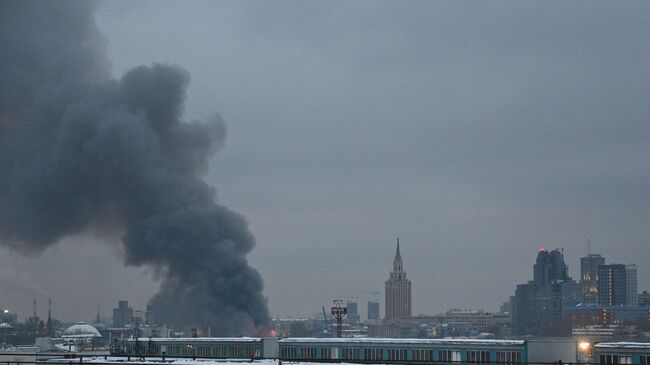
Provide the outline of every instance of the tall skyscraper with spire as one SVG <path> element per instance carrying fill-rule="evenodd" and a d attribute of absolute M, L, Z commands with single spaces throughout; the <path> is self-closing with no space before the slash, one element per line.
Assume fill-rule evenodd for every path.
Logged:
<path fill-rule="evenodd" d="M 406 273 L 403 269 L 403 263 L 400 251 L 399 238 L 397 238 L 397 245 L 395 257 L 393 261 L 393 269 L 388 279 L 385 283 L 385 316 L 384 320 L 388 321 L 411 318 L 412 313 L 411 288 L 411 281 L 406 277 Z"/>

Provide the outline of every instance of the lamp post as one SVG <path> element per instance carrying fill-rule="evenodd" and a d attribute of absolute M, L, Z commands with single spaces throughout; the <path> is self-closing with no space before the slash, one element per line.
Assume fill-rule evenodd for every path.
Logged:
<path fill-rule="evenodd" d="M 591 363 L 593 358 L 593 347 L 591 343 L 587 341 L 583 340 L 577 343 L 579 359 L 578 359 L 580 363 Z"/>

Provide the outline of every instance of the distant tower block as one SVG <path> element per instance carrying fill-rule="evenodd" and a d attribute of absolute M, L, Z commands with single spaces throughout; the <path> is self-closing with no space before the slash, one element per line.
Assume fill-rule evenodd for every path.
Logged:
<path fill-rule="evenodd" d="M 97 304 L 97 312 L 95 322 L 96 324 L 100 324 L 101 323 L 100 308 L 100 304 Z"/>
<path fill-rule="evenodd" d="M 400 251 L 399 238 L 397 238 L 397 245 L 395 257 L 393 263 L 393 270 L 390 274 L 389 278 L 385 283 L 385 320 L 389 321 L 410 318 L 412 314 L 411 287 L 411 281 L 406 277 L 406 273 L 403 269 L 403 264 Z"/>
<path fill-rule="evenodd" d="M 367 306 L 368 306 L 367 311 L 368 316 L 368 320 L 379 320 L 379 315 L 380 311 L 379 302 L 375 301 L 368 301 Z"/>

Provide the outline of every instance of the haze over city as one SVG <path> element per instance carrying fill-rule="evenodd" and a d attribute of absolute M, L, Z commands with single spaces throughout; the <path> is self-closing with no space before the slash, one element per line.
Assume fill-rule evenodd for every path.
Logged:
<path fill-rule="evenodd" d="M 182 120 L 189 121 L 220 115 L 227 130 L 223 147 L 210 158 L 205 182 L 216 190 L 218 203 L 244 216 L 256 241 L 247 262 L 262 275 L 270 316 L 309 316 L 335 299 L 349 297 L 371 298 L 370 292 L 384 289 L 399 236 L 404 266 L 413 284 L 413 314 L 433 314 L 452 308 L 495 310 L 513 294 L 517 284 L 533 279 L 532 266 L 539 248 L 563 248 L 571 277 L 579 279 L 579 258 L 587 253 L 587 242 L 610 262 L 638 264 L 639 290 L 650 290 L 650 265 L 645 264 L 650 245 L 650 112 L 647 61 L 650 57 L 649 3 L 645 2 L 390 2 L 377 1 L 331 2 L 104 2 L 96 3 L 95 21 L 105 43 L 112 78 L 119 79 L 133 67 L 158 63 L 180 66 L 190 74 Z M 97 303 L 106 317 L 120 298 L 141 309 L 159 290 L 161 274 L 148 266 L 125 266 L 121 233 L 87 227 L 42 251 L 25 254 L 6 247 L 0 249 L 0 287 L 3 303 L 24 318 L 30 315 L 32 298 L 38 299 L 41 314 L 51 296 L 56 317 L 70 321 L 94 319 Z"/>

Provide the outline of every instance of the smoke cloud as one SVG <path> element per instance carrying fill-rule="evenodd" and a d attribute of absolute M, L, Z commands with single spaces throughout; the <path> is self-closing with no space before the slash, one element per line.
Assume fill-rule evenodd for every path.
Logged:
<path fill-rule="evenodd" d="M 94 227 L 106 232 L 122 234 L 128 265 L 152 265 L 162 277 L 161 290 L 151 301 L 158 319 L 170 324 L 209 327 L 213 334 L 230 335 L 247 333 L 267 325 L 269 316 L 262 290 L 263 282 L 258 272 L 248 265 L 246 255 L 256 243 L 243 217 L 216 203 L 214 190 L 202 180 L 210 157 L 223 143 L 226 130 L 220 117 L 190 122 L 182 120 L 183 104 L 190 76 L 180 67 L 158 64 L 133 68 L 119 80 L 111 79 L 109 65 L 104 52 L 105 42 L 95 26 L 93 3 L 58 1 L 3 1 L 0 5 L 0 242 L 26 253 L 40 252 L 64 237 Z"/>

